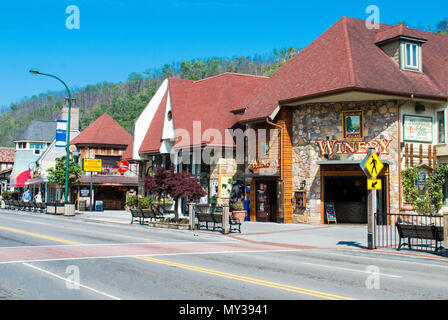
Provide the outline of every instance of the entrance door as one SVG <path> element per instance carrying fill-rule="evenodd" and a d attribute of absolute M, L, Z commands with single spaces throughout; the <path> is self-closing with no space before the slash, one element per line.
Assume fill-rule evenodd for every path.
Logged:
<path fill-rule="evenodd" d="M 278 207 L 277 194 L 277 180 L 262 180 L 256 182 L 256 221 L 267 222 L 276 222 L 277 220 Z"/>

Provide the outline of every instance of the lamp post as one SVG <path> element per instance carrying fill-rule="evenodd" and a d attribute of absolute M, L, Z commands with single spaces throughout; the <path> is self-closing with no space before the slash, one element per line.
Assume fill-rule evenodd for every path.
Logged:
<path fill-rule="evenodd" d="M 32 69 L 28 71 L 32 74 L 35 74 L 47 76 L 54 78 L 60 81 L 65 87 L 68 93 L 68 119 L 67 123 L 66 144 L 66 162 L 65 183 L 65 195 L 64 202 L 68 204 L 68 186 L 69 164 L 69 148 L 70 130 L 71 102 L 71 94 L 69 89 L 65 82 L 57 76 L 40 72 L 36 69 Z"/>

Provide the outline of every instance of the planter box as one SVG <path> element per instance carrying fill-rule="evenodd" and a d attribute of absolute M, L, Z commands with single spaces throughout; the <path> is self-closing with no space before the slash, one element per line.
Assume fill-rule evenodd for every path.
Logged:
<path fill-rule="evenodd" d="M 66 203 L 64 207 L 64 216 L 75 216 L 75 203 Z"/>
<path fill-rule="evenodd" d="M 189 228 L 189 224 L 178 224 L 164 223 L 152 222 L 148 222 L 148 226 L 153 227 L 162 228 L 173 229 L 184 230 L 188 230 Z"/>
<path fill-rule="evenodd" d="M 47 208 L 46 213 L 49 214 L 59 215 L 63 215 L 65 212 L 64 204 L 62 203 L 47 203 Z"/>

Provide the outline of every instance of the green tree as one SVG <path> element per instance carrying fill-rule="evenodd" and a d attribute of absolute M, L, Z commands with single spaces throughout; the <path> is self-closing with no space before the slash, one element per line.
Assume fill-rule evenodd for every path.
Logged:
<path fill-rule="evenodd" d="M 55 167 L 48 170 L 48 180 L 50 183 L 54 183 L 64 188 L 65 190 L 65 185 L 66 163 L 66 156 L 62 156 L 64 157 L 56 158 L 55 163 Z M 83 173 L 83 171 L 76 162 L 70 161 L 69 163 L 68 186 L 76 185 L 80 177 Z"/>

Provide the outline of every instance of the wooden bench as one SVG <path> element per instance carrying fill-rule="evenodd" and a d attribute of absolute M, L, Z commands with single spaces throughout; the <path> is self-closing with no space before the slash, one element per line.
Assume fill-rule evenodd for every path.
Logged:
<path fill-rule="evenodd" d="M 214 231 L 217 229 L 221 229 L 224 233 L 224 230 L 222 226 L 222 219 L 223 215 L 221 214 L 216 214 L 196 212 L 196 216 L 198 220 L 198 222 L 196 225 L 198 229 L 200 229 L 205 225 L 206 230 L 210 230 Z M 233 232 L 231 231 L 238 230 L 240 234 L 241 232 L 241 223 L 231 215 L 229 215 L 229 232 Z M 210 223 L 211 227 L 210 229 L 209 225 Z"/>
<path fill-rule="evenodd" d="M 399 223 L 395 223 L 397 228 L 399 236 L 399 246 L 396 250 L 400 250 L 402 246 L 407 245 L 412 250 L 411 239 L 434 240 L 435 242 L 435 252 L 444 247 L 437 245 L 443 241 L 443 227 L 439 226 L 429 225 L 415 225 Z M 403 242 L 402 244 L 402 239 L 404 239 L 407 238 L 409 242 Z"/>

